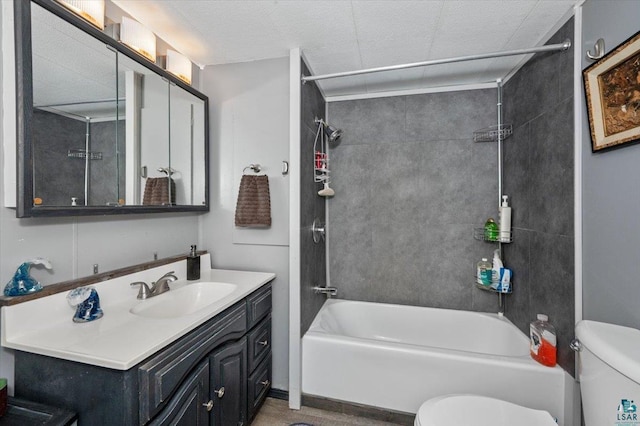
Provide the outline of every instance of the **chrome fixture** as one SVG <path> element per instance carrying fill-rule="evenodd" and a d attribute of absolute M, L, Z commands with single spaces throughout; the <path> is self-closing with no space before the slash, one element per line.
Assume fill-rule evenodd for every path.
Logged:
<path fill-rule="evenodd" d="M 563 43 L 547 45 L 538 47 L 496 52 L 449 58 L 430 60 L 419 62 L 366 69 L 312 76 L 302 76 L 301 80 L 304 85 L 307 81 L 312 81 L 365 74 L 412 68 L 451 63 L 510 56 L 522 55 L 542 52 L 565 51 L 569 49 L 572 43 L 570 39 L 566 39 Z"/>
<path fill-rule="evenodd" d="M 314 243 L 318 243 L 325 240 L 326 229 L 324 224 L 321 223 L 319 219 L 315 218 L 313 222 L 311 229 Z"/>
<path fill-rule="evenodd" d="M 319 125 L 322 124 L 324 132 L 328 138 L 329 142 L 336 142 L 342 136 L 343 132 L 342 130 L 334 127 L 330 125 L 322 119 L 316 117 L 314 120 L 315 123 Z"/>
<path fill-rule="evenodd" d="M 599 38 L 594 45 L 594 53 L 591 53 L 591 50 L 587 50 L 586 55 L 589 59 L 594 60 L 598 60 L 605 56 L 605 42 L 603 38 Z"/>
<path fill-rule="evenodd" d="M 153 282 L 151 288 L 144 282 L 140 281 L 131 283 L 130 286 L 140 285 L 140 289 L 137 298 L 143 300 L 161 294 L 170 290 L 169 283 L 177 280 L 178 278 L 174 275 L 174 271 L 170 271 L 165 274 L 159 279 L 155 282 Z"/>
<path fill-rule="evenodd" d="M 576 338 L 571 341 L 569 345 L 570 349 L 571 349 L 576 352 L 580 352 L 582 349 L 582 343 Z"/>
<path fill-rule="evenodd" d="M 314 286 L 313 289 L 314 293 L 319 294 L 324 294 L 328 296 L 328 297 L 335 296 L 337 295 L 338 289 L 335 287 L 324 287 Z"/>
<path fill-rule="evenodd" d="M 251 169 L 254 173 L 259 173 L 261 170 L 261 165 L 259 164 L 250 164 L 250 165 L 244 168 L 243 170 L 243 174 L 245 173 L 247 169 Z"/>

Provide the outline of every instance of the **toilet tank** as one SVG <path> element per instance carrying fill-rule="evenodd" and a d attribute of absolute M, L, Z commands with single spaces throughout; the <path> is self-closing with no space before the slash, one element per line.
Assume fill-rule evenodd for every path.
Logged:
<path fill-rule="evenodd" d="M 640 371 L 640 330 L 606 323 L 584 320 L 576 325 L 576 336 L 580 343 L 579 358 L 579 373 L 584 419 L 585 426 L 610 426 L 627 425 L 640 426 Z"/>

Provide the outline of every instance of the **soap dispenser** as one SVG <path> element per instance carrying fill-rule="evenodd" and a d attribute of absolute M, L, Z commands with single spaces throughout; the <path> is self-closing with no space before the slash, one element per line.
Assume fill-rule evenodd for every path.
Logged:
<path fill-rule="evenodd" d="M 190 253 L 187 258 L 187 280 L 196 280 L 200 279 L 200 258 L 196 252 L 196 245 L 191 245 L 191 249 Z"/>
<path fill-rule="evenodd" d="M 30 269 L 32 265 L 42 265 L 47 269 L 52 270 L 52 265 L 49 260 L 42 258 L 37 258 L 30 260 L 23 263 L 18 267 L 13 277 L 6 285 L 4 289 L 4 296 L 19 296 L 38 292 L 42 290 L 43 286 L 36 280 L 30 276 Z"/>

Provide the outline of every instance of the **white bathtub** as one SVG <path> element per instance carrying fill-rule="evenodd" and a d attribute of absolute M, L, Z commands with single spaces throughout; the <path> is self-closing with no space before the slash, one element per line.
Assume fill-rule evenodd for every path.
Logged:
<path fill-rule="evenodd" d="M 573 425 L 576 390 L 575 381 L 560 367 L 551 368 L 540 365 L 530 358 L 527 337 L 507 319 L 494 314 L 330 299 L 325 304 L 302 339 L 302 392 L 306 394 L 414 414 L 423 402 L 435 396 L 454 393 L 469 393 L 490 396 L 533 408 L 547 410 L 564 426 Z"/>

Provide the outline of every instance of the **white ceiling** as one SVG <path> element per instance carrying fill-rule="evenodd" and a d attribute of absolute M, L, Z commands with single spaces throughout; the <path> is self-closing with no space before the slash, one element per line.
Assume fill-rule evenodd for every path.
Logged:
<path fill-rule="evenodd" d="M 579 0 L 146 0 L 113 0 L 113 2 L 199 65 L 211 65 L 250 61 L 287 56 L 291 48 L 300 47 L 314 73 L 321 74 L 491 52 L 532 47 L 541 44 L 563 23 Z M 364 75 L 323 81 L 321 87 L 327 96 L 491 81 L 505 77 L 522 62 L 523 57 L 511 57 Z"/>

